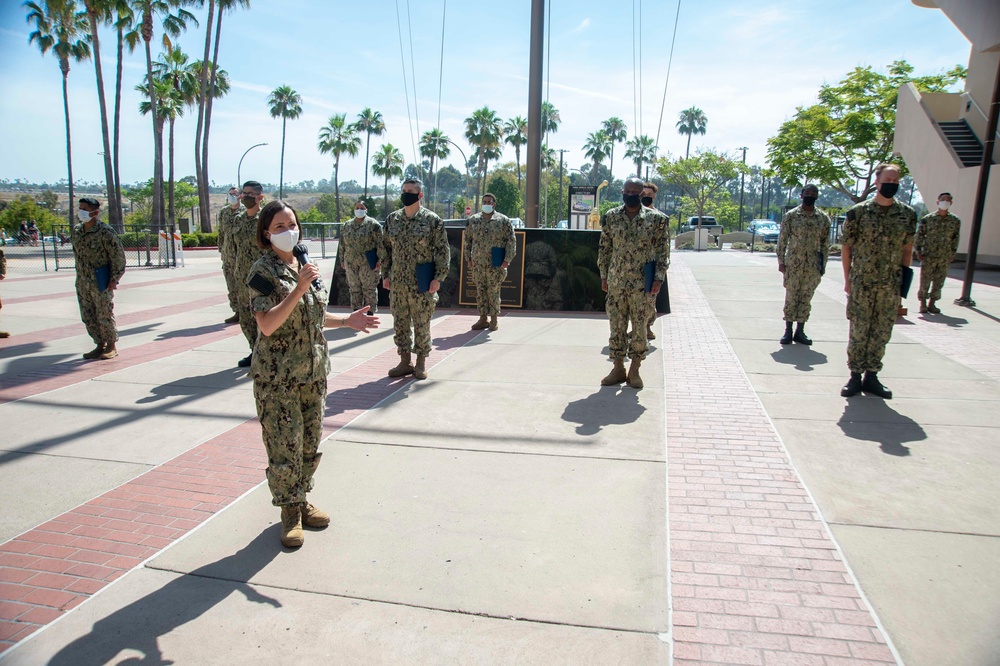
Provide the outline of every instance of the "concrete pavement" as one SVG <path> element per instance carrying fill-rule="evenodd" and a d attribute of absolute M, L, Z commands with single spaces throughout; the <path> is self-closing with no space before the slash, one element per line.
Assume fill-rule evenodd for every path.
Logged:
<path fill-rule="evenodd" d="M 895 331 L 882 377 L 897 399 L 842 398 L 847 327 L 836 265 L 818 293 L 809 330 L 815 345 L 780 348 L 782 287 L 772 254 L 676 253 L 671 273 L 672 314 L 658 319 L 655 349 L 643 367 L 646 389 L 605 388 L 607 323 L 602 315 L 507 312 L 498 332 L 472 332 L 470 311 L 440 311 L 433 324 L 435 347 L 427 382 L 385 378 L 394 361 L 390 315 L 370 337 L 339 330 L 329 332 L 332 365 L 323 458 L 312 501 L 334 514 L 330 529 L 307 533 L 305 547 L 293 553 L 278 545 L 278 515 L 262 482 L 264 464 L 249 382 L 234 366 L 247 347 L 237 328 L 218 324 L 229 314 L 217 258 L 195 254 L 182 270 L 131 271 L 115 302 L 122 330 L 121 357 L 101 364 L 78 360 L 89 344 L 76 315 L 71 275 L 6 279 L 1 323 L 16 335 L 0 343 L 0 502 L 0 663 L 226 663 L 293 658 L 303 663 L 820 663 L 992 664 L 1000 660 L 1000 544 L 994 480 L 1000 470 L 1000 288 L 976 285 L 977 312 L 948 306 L 960 283 L 949 280 L 942 316 L 911 316 Z"/>

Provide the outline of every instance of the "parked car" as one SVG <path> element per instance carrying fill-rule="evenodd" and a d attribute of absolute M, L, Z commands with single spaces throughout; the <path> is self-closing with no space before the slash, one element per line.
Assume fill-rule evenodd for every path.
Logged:
<path fill-rule="evenodd" d="M 753 220 L 746 230 L 755 236 L 755 240 L 767 243 L 777 243 L 780 230 L 776 222 L 769 220 Z"/>
<path fill-rule="evenodd" d="M 701 216 L 701 225 L 702 229 L 708 229 L 709 233 L 713 235 L 719 235 L 723 233 L 723 229 L 722 225 L 718 224 L 715 218 L 711 216 Z M 696 216 L 690 216 L 685 224 L 682 224 L 679 233 L 683 233 L 698 229 L 698 222 L 699 218 Z"/>
<path fill-rule="evenodd" d="M 572 209 L 576 211 L 589 212 L 593 207 L 582 201 L 574 201 L 572 205 Z"/>

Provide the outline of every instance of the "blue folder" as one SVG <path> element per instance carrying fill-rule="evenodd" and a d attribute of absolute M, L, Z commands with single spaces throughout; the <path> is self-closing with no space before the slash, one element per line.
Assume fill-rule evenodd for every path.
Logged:
<path fill-rule="evenodd" d="M 912 268 L 906 266 L 902 266 L 902 278 L 900 290 L 900 294 L 902 298 L 906 298 L 914 276 L 914 272 Z"/>
<path fill-rule="evenodd" d="M 653 283 L 655 280 L 655 275 L 656 261 L 648 261 L 644 266 L 645 292 L 650 294 Z"/>
<path fill-rule="evenodd" d="M 374 248 L 365 252 L 365 256 L 370 267 L 373 271 L 375 269 L 378 262 L 377 248 Z"/>
<path fill-rule="evenodd" d="M 415 271 L 418 293 L 425 293 L 429 291 L 430 283 L 434 278 L 436 270 L 436 266 L 434 262 L 417 264 Z"/>
<path fill-rule="evenodd" d="M 502 247 L 491 247 L 491 259 L 493 267 L 500 267 L 505 259 L 506 249 Z"/>
<path fill-rule="evenodd" d="M 104 265 L 94 269 L 97 285 L 99 292 L 105 292 L 108 288 L 111 278 L 111 269 L 110 265 Z"/>

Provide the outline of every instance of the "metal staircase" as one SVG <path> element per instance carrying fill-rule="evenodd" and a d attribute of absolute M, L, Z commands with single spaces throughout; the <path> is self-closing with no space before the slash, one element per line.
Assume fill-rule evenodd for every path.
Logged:
<path fill-rule="evenodd" d="M 982 163 L 983 153 L 983 146 L 964 119 L 959 121 L 938 122 L 939 126 L 962 163 L 963 167 L 971 167 L 978 166 Z"/>

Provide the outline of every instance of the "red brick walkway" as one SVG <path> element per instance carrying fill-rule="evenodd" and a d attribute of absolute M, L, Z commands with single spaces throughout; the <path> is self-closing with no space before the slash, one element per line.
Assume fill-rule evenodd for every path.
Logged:
<path fill-rule="evenodd" d="M 670 271 L 672 314 L 661 319 L 664 339 L 671 341 L 671 354 L 664 354 L 672 604 L 674 664 L 816 665 L 893 663 L 897 662 L 819 512 L 790 462 L 789 457 L 720 326 L 683 260 L 675 260 Z M 711 409 L 691 407 L 711 404 Z"/>
<path fill-rule="evenodd" d="M 0 654 L 151 557 L 264 481 L 263 474 L 266 463 L 258 422 L 249 420 L 128 482 L 5 543 L 0 544 Z M 328 436 L 399 389 L 413 379 L 388 379 L 384 372 L 399 359 L 392 349 L 330 379 L 324 435 Z M 435 320 L 432 333 L 449 341 L 435 348 L 427 362 L 432 367 L 478 334 L 469 330 L 469 317 L 449 316 Z M 181 350 L 169 345 L 178 338 L 149 343 L 168 354 Z M 89 377 L 76 374 L 56 378 L 66 385 Z M 204 345 L 200 339 L 180 338 L 184 350 L 192 348 L 192 340 Z M 54 388 L 48 384 L 33 384 L 33 394 Z"/>

